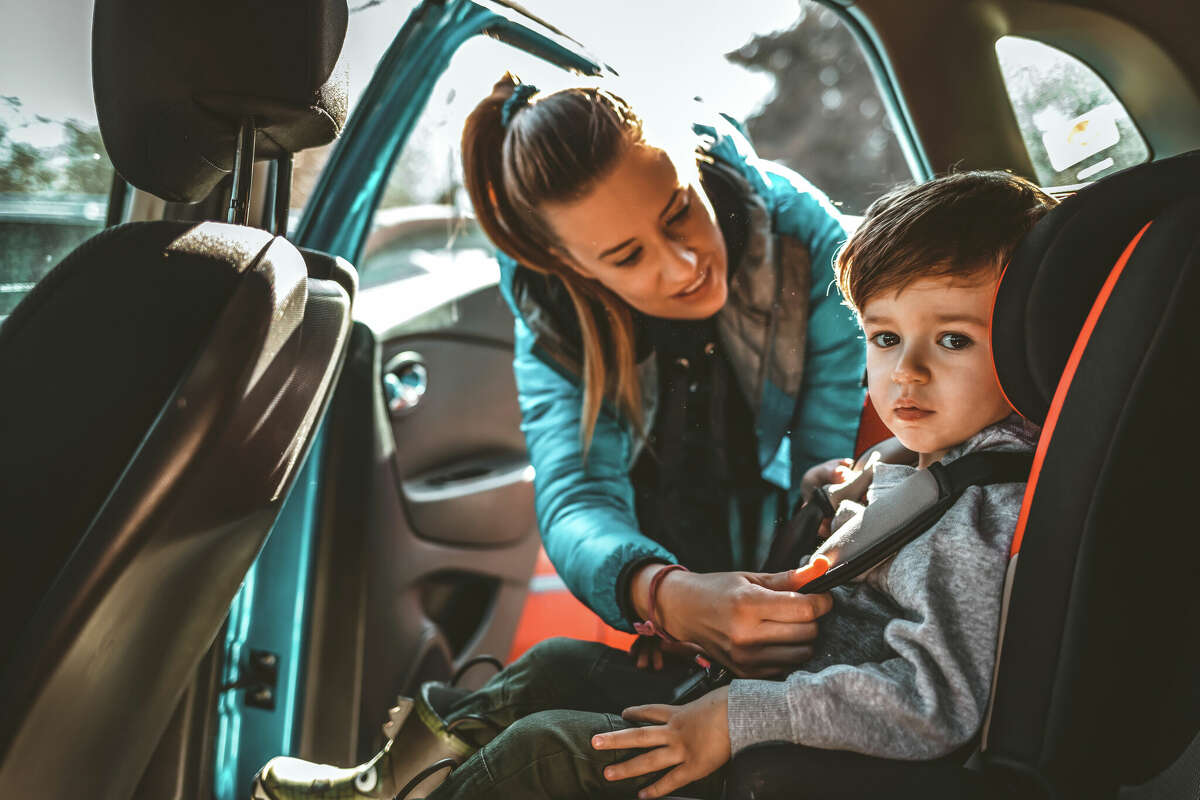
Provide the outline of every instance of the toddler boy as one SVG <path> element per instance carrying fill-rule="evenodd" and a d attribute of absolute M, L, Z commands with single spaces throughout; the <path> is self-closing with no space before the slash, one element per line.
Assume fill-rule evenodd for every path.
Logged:
<path fill-rule="evenodd" d="M 822 618 L 814 657 L 784 681 L 738 680 L 686 706 L 641 706 L 625 710 L 624 719 L 646 725 L 593 737 L 595 748 L 656 748 L 605 770 L 610 781 L 670 768 L 639 797 L 658 797 L 714 771 L 740 750 L 757 742 L 782 741 L 898 759 L 929 759 L 949 754 L 969 741 L 981 727 L 990 691 L 1007 559 L 1025 487 L 1023 482 L 970 487 L 933 527 L 856 581 L 833 590 L 834 609 Z M 997 381 L 991 357 L 990 314 L 999 277 L 1018 241 L 1056 202 L 1030 182 L 1002 172 L 966 172 L 892 192 L 876 201 L 837 259 L 838 283 L 866 335 L 868 393 L 883 422 L 904 446 L 918 454 L 917 467 L 878 463 L 866 500 L 871 503 L 916 470 L 980 450 L 1031 451 L 1038 430 L 1013 413 Z M 835 530 L 863 511 L 846 503 L 834 522 Z M 833 462 L 813 470 L 832 470 Z"/>

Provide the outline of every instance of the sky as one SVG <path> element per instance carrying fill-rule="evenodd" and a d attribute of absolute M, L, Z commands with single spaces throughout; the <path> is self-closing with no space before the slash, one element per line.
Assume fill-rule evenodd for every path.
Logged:
<path fill-rule="evenodd" d="M 753 112 L 773 91 L 772 79 L 727 63 L 722 54 L 745 44 L 753 35 L 790 27 L 800 16 L 799 0 L 755 0 L 738 4 L 736 13 L 730 13 L 730 4 L 692 0 L 606 0 L 588 3 L 577 0 L 532 0 L 524 5 L 578 40 L 621 72 L 624 79 L 637 87 L 641 101 L 701 95 L 715 106 L 741 117 Z M 95 123 L 90 78 L 91 0 L 0 0 L 0 96 L 20 97 L 26 112 L 58 119 L 73 118 Z M 352 16 L 345 50 L 355 97 L 362 90 L 379 57 L 415 3 L 411 0 L 390 0 L 353 12 L 373 0 L 349 0 Z M 45 145 L 58 127 L 32 125 L 13 133 L 15 137 Z"/>

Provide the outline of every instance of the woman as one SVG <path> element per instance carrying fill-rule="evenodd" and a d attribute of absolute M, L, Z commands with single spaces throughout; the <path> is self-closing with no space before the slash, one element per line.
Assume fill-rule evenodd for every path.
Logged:
<path fill-rule="evenodd" d="M 695 644 L 743 676 L 777 675 L 809 658 L 819 616 L 830 608 L 829 597 L 793 594 L 795 576 L 751 574 L 776 519 L 792 507 L 806 469 L 850 452 L 863 400 L 864 353 L 855 323 L 833 284 L 832 256 L 846 236 L 839 215 L 821 194 L 796 173 L 757 158 L 745 136 L 725 118 L 695 126 L 684 145 L 651 136 L 625 100 L 597 88 L 574 88 L 544 95 L 506 75 L 468 118 L 463 135 L 463 173 L 480 225 L 501 251 L 501 288 L 516 317 L 514 368 L 530 459 L 536 470 L 536 506 L 545 548 L 568 588 L 612 626 Z M 627 706 L 666 700 L 685 668 L 665 662 L 653 639 L 643 636 L 637 672 L 629 657 L 597 644 L 552 640 L 537 647 L 475 694 L 438 701 L 424 693 L 401 729 L 375 760 L 350 771 L 275 759 L 255 784 L 270 798 L 313 796 L 313 781 L 341 796 L 389 796 L 432 758 L 424 727 L 454 723 L 455 733 L 442 735 L 446 753 L 462 757 L 486 741 L 487 765 L 472 757 L 435 793 L 440 797 L 589 796 L 610 791 L 628 795 L 632 782 L 605 783 L 601 768 L 622 758 L 622 751 L 594 751 L 589 736 L 622 724 L 617 714 Z"/>

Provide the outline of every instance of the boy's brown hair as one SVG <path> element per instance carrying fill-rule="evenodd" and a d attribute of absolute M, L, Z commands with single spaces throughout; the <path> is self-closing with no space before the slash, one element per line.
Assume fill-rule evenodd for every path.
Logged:
<path fill-rule="evenodd" d="M 838 284 L 848 304 L 860 314 L 866 302 L 881 292 L 902 289 L 918 278 L 960 276 L 968 279 L 989 268 L 1000 272 L 1023 235 L 1058 202 L 1032 182 L 1003 171 L 969 171 L 946 176 L 917 185 L 898 188 L 880 197 L 868 208 L 863 223 L 838 253 L 835 266 Z"/>

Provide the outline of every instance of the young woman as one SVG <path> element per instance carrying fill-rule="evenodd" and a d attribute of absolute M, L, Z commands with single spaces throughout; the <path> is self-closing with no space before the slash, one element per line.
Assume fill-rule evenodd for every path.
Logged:
<path fill-rule="evenodd" d="M 786 168 L 758 159 L 739 128 L 722 118 L 656 137 L 623 99 L 598 88 L 572 88 L 544 95 L 506 75 L 476 108 L 464 127 L 462 156 L 467 187 L 483 230 L 501 251 L 501 288 L 516 317 L 514 368 L 530 458 L 536 470 L 536 507 L 545 548 L 569 589 L 613 627 L 645 633 L 636 666 L 627 655 L 596 644 L 556 640 L 540 645 L 477 692 L 439 706 L 423 692 L 417 710 L 385 751 L 363 767 L 340 771 L 279 758 L 264 768 L 256 785 L 271 799 L 313 796 L 313 780 L 339 796 L 392 796 L 432 752 L 415 744 L 409 730 L 461 719 L 445 750 L 461 758 L 502 729 L 479 754 L 454 771 L 433 797 L 574 797 L 609 792 L 628 797 L 633 781 L 606 782 L 600 770 L 629 752 L 593 750 L 590 735 L 625 725 L 617 715 L 627 706 L 664 701 L 684 673 L 682 661 L 665 665 L 655 637 L 692 643 L 744 676 L 784 673 L 810 656 L 818 617 L 830 608 L 829 597 L 794 594 L 796 576 L 753 574 L 775 521 L 792 507 L 806 469 L 851 452 L 863 398 L 864 348 L 854 319 L 833 283 L 832 257 L 846 235 L 839 214 L 818 190 Z"/>

